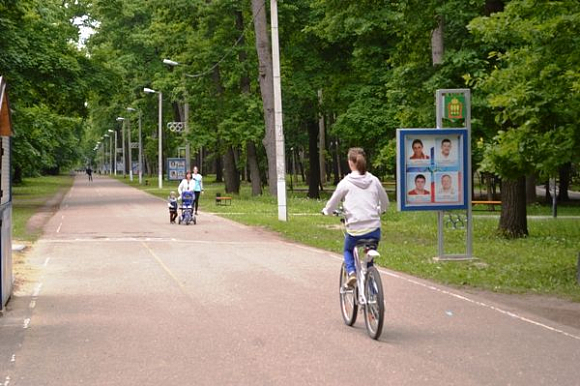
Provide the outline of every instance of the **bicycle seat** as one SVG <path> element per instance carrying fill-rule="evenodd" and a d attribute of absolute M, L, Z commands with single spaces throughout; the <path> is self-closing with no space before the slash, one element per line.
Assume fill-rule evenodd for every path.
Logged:
<path fill-rule="evenodd" d="M 370 249 L 376 250 L 378 246 L 379 240 L 375 239 L 361 239 L 357 241 L 356 246 L 357 247 L 364 247 Z"/>

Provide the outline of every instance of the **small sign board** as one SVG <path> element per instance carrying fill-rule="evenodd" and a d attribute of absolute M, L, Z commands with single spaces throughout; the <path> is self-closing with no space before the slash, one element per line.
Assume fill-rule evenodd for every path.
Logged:
<path fill-rule="evenodd" d="M 444 99 L 443 118 L 452 120 L 465 119 L 465 109 L 466 107 L 465 102 L 465 98 L 464 94 L 457 93 L 457 94 L 452 93 L 444 94 Z"/>
<path fill-rule="evenodd" d="M 180 181 L 185 178 L 186 166 L 186 162 L 185 158 L 168 158 L 167 163 L 167 169 L 168 173 L 167 178 L 171 181 L 175 181 L 179 180 Z"/>
<path fill-rule="evenodd" d="M 467 199 L 467 142 L 467 129 L 397 129 L 397 203 L 399 211 L 466 209 L 468 204 Z"/>

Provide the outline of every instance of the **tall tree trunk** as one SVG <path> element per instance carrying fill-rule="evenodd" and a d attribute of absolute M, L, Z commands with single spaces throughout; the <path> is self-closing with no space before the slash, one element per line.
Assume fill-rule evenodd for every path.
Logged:
<path fill-rule="evenodd" d="M 562 166 L 559 170 L 559 192 L 557 197 L 558 201 L 569 201 L 570 199 L 568 192 L 570 184 L 570 177 L 572 164 L 569 162 Z"/>
<path fill-rule="evenodd" d="M 318 123 L 314 120 L 310 120 L 307 124 L 308 128 L 309 144 L 309 163 L 310 169 L 308 181 L 309 183 L 309 187 L 307 196 L 310 198 L 320 198 L 319 192 L 320 178 L 319 162 L 318 151 Z"/>
<path fill-rule="evenodd" d="M 262 194 L 260 172 L 257 160 L 258 157 L 255 143 L 252 141 L 247 141 L 246 144 L 249 170 L 252 188 L 252 196 L 257 196 Z"/>
<path fill-rule="evenodd" d="M 525 176 L 514 180 L 508 179 L 502 179 L 502 188 L 501 192 L 502 196 L 502 210 L 498 230 L 505 236 L 511 238 L 516 238 L 528 236 L 527 220 L 526 203 Z"/>
<path fill-rule="evenodd" d="M 325 120 L 324 115 L 322 110 L 323 98 L 322 89 L 318 90 L 319 114 L 319 157 L 320 179 L 320 183 L 322 188 L 326 182 L 326 168 L 325 149 L 326 151 Z"/>
<path fill-rule="evenodd" d="M 485 16 L 489 16 L 493 13 L 502 12 L 504 8 L 504 1 L 502 0 L 487 0 L 485 6 Z"/>
<path fill-rule="evenodd" d="M 221 147 L 219 141 L 217 148 L 225 149 L 223 156 L 223 170 L 226 187 L 226 191 L 229 193 L 239 193 L 239 175 L 236 167 L 235 156 L 231 145 L 221 142 Z M 217 97 L 220 102 L 220 106 L 223 98 L 224 89 L 221 83 L 221 75 L 219 65 L 213 70 L 213 79 L 215 88 L 217 93 Z M 232 182 L 236 179 L 237 183 Z M 216 132 L 217 130 L 217 123 L 216 125 Z"/>
<path fill-rule="evenodd" d="M 334 145 L 333 150 L 334 148 L 332 159 L 332 165 L 334 176 L 333 184 L 336 186 L 340 181 L 339 168 L 339 156 L 338 141 L 333 141 Z"/>
<path fill-rule="evenodd" d="M 222 157 L 216 154 L 215 159 L 215 166 L 216 178 L 215 183 L 219 183 L 223 182 L 223 168 Z"/>
<path fill-rule="evenodd" d="M 252 186 L 252 196 L 257 196 L 262 194 L 259 165 L 257 155 L 256 145 L 251 139 L 246 142 L 246 149 L 247 163 L 249 171 L 249 176 Z M 250 79 L 248 74 L 245 71 L 240 80 L 240 84 L 241 92 L 245 95 L 250 95 Z M 236 14 L 236 28 L 240 31 L 244 31 L 244 23 L 242 11 L 238 11 Z M 238 58 L 243 67 L 247 59 L 247 53 L 243 49 L 239 51 Z M 243 37 L 239 44 L 240 48 L 244 46 Z"/>
<path fill-rule="evenodd" d="M 268 35 L 265 0 L 252 0 L 252 12 L 254 19 L 254 27 L 255 31 L 256 47 L 259 63 L 259 82 L 263 105 L 265 125 L 265 136 L 263 142 L 266 150 L 268 165 L 268 180 L 269 192 L 273 195 L 277 195 L 277 180 L 276 157 L 274 106 L 274 99 L 273 76 L 272 57 L 270 49 L 270 41 Z"/>
<path fill-rule="evenodd" d="M 234 151 L 232 147 L 229 145 L 223 157 L 224 168 L 225 172 L 225 189 L 226 193 L 234 193 L 239 194 L 240 182 L 239 174 L 236 167 L 236 163 Z"/>
<path fill-rule="evenodd" d="M 437 18 L 438 23 L 438 27 L 432 31 L 431 42 L 432 54 L 432 58 L 433 66 L 439 65 L 443 63 L 444 49 L 444 22 L 443 17 L 439 16 Z"/>
<path fill-rule="evenodd" d="M 551 204 L 552 202 L 552 197 L 550 191 L 550 183 L 549 178 L 545 183 L 544 187 L 545 189 L 545 203 L 547 204 Z"/>
<path fill-rule="evenodd" d="M 536 187 L 536 176 L 532 174 L 526 177 L 526 201 L 528 204 L 533 203 L 537 200 Z"/>

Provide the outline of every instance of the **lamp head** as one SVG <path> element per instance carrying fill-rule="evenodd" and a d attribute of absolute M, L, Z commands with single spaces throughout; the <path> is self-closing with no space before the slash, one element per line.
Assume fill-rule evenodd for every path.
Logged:
<path fill-rule="evenodd" d="M 116 121 L 123 121 L 126 119 L 123 117 L 118 117 L 117 116 Z"/>
<path fill-rule="evenodd" d="M 149 94 L 153 93 L 157 93 L 158 92 L 154 90 L 149 88 L 145 88 L 142 90 L 146 93 L 150 93 Z"/>
<path fill-rule="evenodd" d="M 130 112 L 132 112 L 136 111 L 136 109 L 131 107 L 127 107 L 126 110 Z"/>

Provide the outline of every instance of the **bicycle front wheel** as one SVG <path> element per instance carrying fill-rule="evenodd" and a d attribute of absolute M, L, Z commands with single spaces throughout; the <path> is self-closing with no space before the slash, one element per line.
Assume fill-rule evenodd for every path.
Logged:
<path fill-rule="evenodd" d="M 340 274 L 339 288 L 340 300 L 341 311 L 344 323 L 349 326 L 352 326 L 356 321 L 358 313 L 357 295 L 357 291 L 356 286 L 353 288 L 346 288 L 345 284 L 347 280 L 347 274 L 345 265 L 343 263 Z"/>
<path fill-rule="evenodd" d="M 365 322 L 368 334 L 372 338 L 377 340 L 380 336 L 382 331 L 384 320 L 384 296 L 381 278 L 378 270 L 374 267 L 370 267 L 366 274 L 366 281 L 364 290 L 366 299 L 365 312 Z"/>

